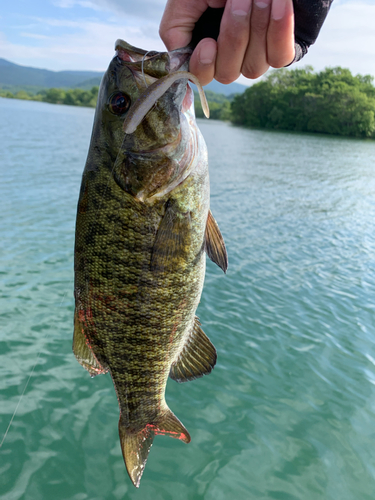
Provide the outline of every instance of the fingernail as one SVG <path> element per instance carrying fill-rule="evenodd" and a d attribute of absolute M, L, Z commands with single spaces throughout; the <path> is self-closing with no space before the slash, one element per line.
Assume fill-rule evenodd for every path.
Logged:
<path fill-rule="evenodd" d="M 246 16 L 250 13 L 251 7 L 251 0 L 232 0 L 231 6 L 232 14 L 236 16 Z"/>
<path fill-rule="evenodd" d="M 285 13 L 285 8 L 286 4 L 285 0 L 273 0 L 271 13 L 271 17 L 275 20 L 279 20 L 283 18 Z"/>
<path fill-rule="evenodd" d="M 257 7 L 263 9 L 269 6 L 271 2 L 271 0 L 256 0 L 255 3 Z"/>
<path fill-rule="evenodd" d="M 216 54 L 216 46 L 212 43 L 204 43 L 200 49 L 199 56 L 199 62 L 203 65 L 208 65 L 212 64 L 215 58 Z"/>

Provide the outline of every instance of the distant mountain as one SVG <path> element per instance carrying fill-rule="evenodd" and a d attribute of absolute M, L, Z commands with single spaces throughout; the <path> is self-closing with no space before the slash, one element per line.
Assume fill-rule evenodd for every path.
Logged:
<path fill-rule="evenodd" d="M 63 88 L 71 88 L 76 86 L 83 82 L 96 77 L 99 81 L 103 73 L 91 71 L 58 71 L 58 72 L 30 67 L 22 66 L 0 58 L 0 85 L 2 88 L 12 86 L 36 86 L 42 88 L 50 88 L 54 87 Z"/>
<path fill-rule="evenodd" d="M 100 76 L 97 76 L 84 81 L 82 81 L 74 86 L 74 88 L 78 88 L 86 90 L 90 90 L 92 87 L 100 85 L 103 74 L 100 74 Z"/>
<path fill-rule="evenodd" d="M 29 89 L 32 87 L 37 91 L 43 88 L 76 88 L 89 89 L 100 84 L 103 73 L 94 71 L 55 71 L 23 66 L 13 63 L 0 57 L 0 88 L 11 90 L 12 87 Z M 241 93 L 248 87 L 234 82 L 228 85 L 223 85 L 216 81 L 212 81 L 205 89 L 218 93 L 229 95 L 237 93 Z"/>
<path fill-rule="evenodd" d="M 248 87 L 244 85 L 234 82 L 230 84 L 225 85 L 220 83 L 215 80 L 211 81 L 208 85 L 203 88 L 206 90 L 210 90 L 216 93 L 223 94 L 227 96 L 240 93 L 240 94 L 244 92 Z"/>

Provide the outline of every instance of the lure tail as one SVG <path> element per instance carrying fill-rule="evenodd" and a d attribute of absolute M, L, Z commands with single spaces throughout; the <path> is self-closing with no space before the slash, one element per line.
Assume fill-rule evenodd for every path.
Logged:
<path fill-rule="evenodd" d="M 190 442 L 191 438 L 187 430 L 169 408 L 155 424 L 147 424 L 144 428 L 137 432 L 132 432 L 129 428 L 124 425 L 120 414 L 119 427 L 119 433 L 121 446 L 124 460 L 129 476 L 135 487 L 139 488 L 140 482 L 155 435 L 167 435 L 174 438 L 179 439 L 186 443 Z"/>

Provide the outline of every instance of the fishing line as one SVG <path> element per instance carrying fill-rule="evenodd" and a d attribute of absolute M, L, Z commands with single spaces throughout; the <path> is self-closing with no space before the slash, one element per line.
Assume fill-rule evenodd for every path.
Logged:
<path fill-rule="evenodd" d="M 25 385 L 15 409 L 12 416 L 4 435 L 0 443 L 0 450 L 8 434 L 19 407 L 25 394 L 31 379 L 36 368 L 39 362 L 43 348 L 39 352 L 35 363 L 29 375 Z M 147 51 L 144 55 L 142 61 L 141 67 L 143 79 L 147 89 L 148 87 L 145 77 L 144 70 L 144 61 L 147 55 L 151 51 Z M 109 176 L 108 181 L 103 194 L 102 195 L 101 203 L 98 209 L 99 211 L 101 208 L 104 200 L 104 196 L 108 188 L 110 180 Z M 111 171 L 111 175 L 113 175 L 114 170 L 120 151 L 119 151 Z M 66 291 L 60 303 L 59 307 L 61 307 L 68 291 Z M 43 338 L 43 343 L 46 342 L 50 334 L 50 332 Z M 69 282 L 69 287 L 73 282 L 74 278 Z M 115 228 L 113 224 L 112 233 Z"/>
<path fill-rule="evenodd" d="M 8 434 L 19 407 L 24 396 L 33 374 L 39 362 L 43 348 L 41 348 L 38 354 L 37 359 L 31 371 L 17 404 L 5 433 L 0 443 L 0 450 Z M 101 202 L 97 210 L 99 211 L 102 207 L 104 200 L 104 196 L 108 188 L 110 180 L 109 176 L 106 186 L 102 195 Z M 60 303 L 59 308 L 61 307 L 65 298 L 67 294 L 66 290 Z M 44 338 L 42 343 L 45 343 L 48 339 L 50 332 L 48 332 Z M 114 170 L 116 162 L 115 160 L 111 171 L 111 175 L 113 175 Z M 74 278 L 70 280 L 69 287 L 73 284 Z M 111 231 L 114 232 L 114 226 Z M 117 156 L 116 161 L 120 152 L 120 150 Z"/>
<path fill-rule="evenodd" d="M 3 443 L 4 443 L 13 421 L 16 415 L 21 402 L 24 396 L 32 376 L 39 361 L 43 348 L 41 348 L 38 354 L 37 359 L 32 369 L 25 385 L 18 402 L 12 416 L 8 426 L 3 437 L 3 438 L 0 443 L 0 450 L 2 447 Z M 61 307 L 67 293 L 67 291 L 65 291 L 64 295 L 60 303 L 59 307 Z M 43 340 L 43 343 L 45 343 L 50 335 L 49 331 L 45 336 Z M 72 279 L 71 281 L 70 285 L 72 283 Z"/>
<path fill-rule="evenodd" d="M 38 354 L 37 359 L 34 365 L 28 378 L 22 393 L 18 402 L 15 409 L 8 426 L 2 440 L 0 444 L 0 450 L 6 438 L 19 407 L 27 388 L 29 384 L 31 378 L 38 363 L 41 355 L 42 349 L 41 349 Z M 49 334 L 49 332 L 46 337 L 45 336 L 44 341 L 46 341 Z"/>

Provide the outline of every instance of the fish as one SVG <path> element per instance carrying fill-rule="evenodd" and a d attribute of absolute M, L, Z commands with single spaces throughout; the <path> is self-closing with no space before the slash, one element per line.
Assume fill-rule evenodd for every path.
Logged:
<path fill-rule="evenodd" d="M 139 485 L 155 435 L 167 435 L 189 444 L 191 438 L 188 431 L 167 405 L 165 398 L 166 383 L 169 377 L 178 382 L 186 382 L 210 373 L 216 364 L 216 349 L 203 331 L 196 313 L 204 282 L 206 254 L 226 273 L 228 265 L 227 251 L 219 227 L 209 208 L 210 191 L 208 169 L 207 149 L 194 117 L 194 95 L 187 81 L 196 78 L 187 71 L 192 48 L 188 47 L 169 52 L 144 51 L 121 40 L 117 40 L 113 57 L 100 85 L 90 145 L 82 179 L 76 217 L 74 294 L 75 298 L 73 352 L 78 361 L 92 377 L 109 372 L 112 378 L 119 404 L 119 438 L 126 468 L 134 487 Z"/>

